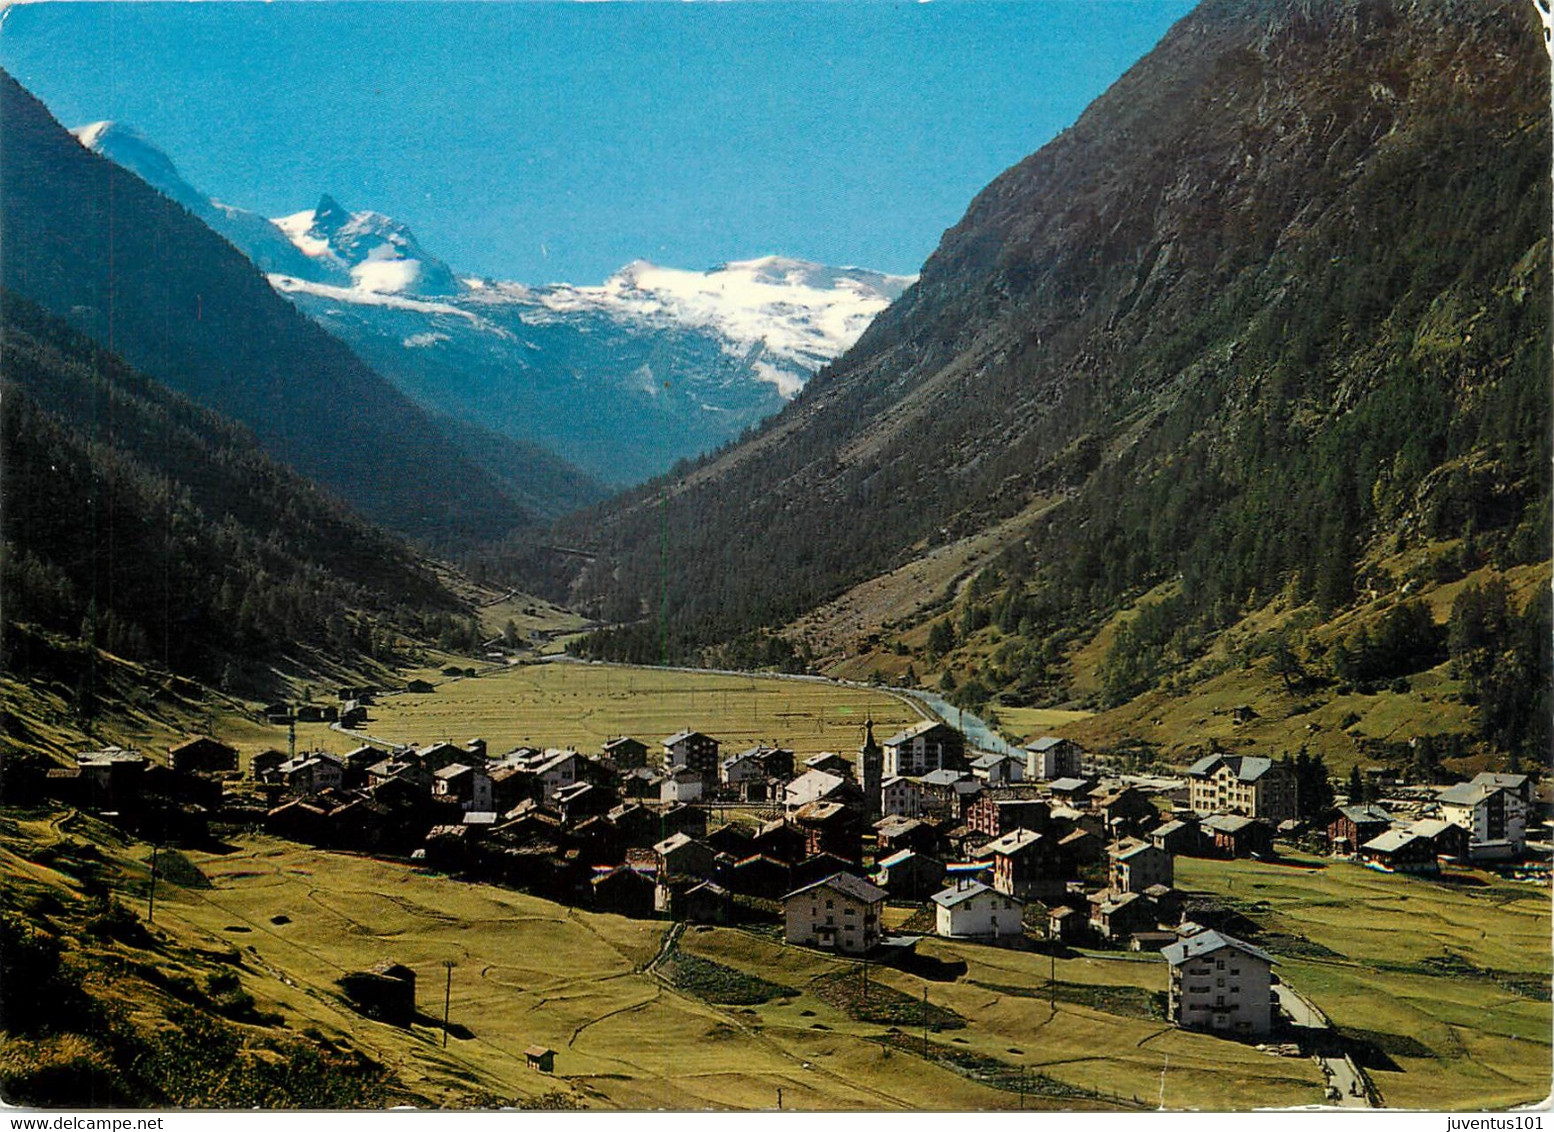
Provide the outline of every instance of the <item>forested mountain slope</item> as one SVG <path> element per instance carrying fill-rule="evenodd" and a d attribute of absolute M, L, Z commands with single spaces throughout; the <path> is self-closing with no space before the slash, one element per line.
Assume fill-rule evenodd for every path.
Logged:
<path fill-rule="evenodd" d="M 247 426 L 272 455 L 333 490 L 367 517 L 446 549 L 501 536 L 525 524 L 527 517 L 486 471 L 448 439 L 447 431 L 279 295 L 249 261 L 190 213 L 125 170 L 84 148 L 9 76 L 0 74 L 0 280 L 8 289 L 50 311 L 143 371 Z"/>
<path fill-rule="evenodd" d="M 25 680 L 38 632 L 93 644 L 120 656 L 207 681 L 262 690 L 262 669 L 282 656 L 296 658 L 311 650 L 338 661 L 371 657 L 391 662 L 399 633 L 433 630 L 465 611 L 461 602 L 401 542 L 362 521 L 310 482 L 263 453 L 249 431 L 155 382 L 26 300 L 0 291 L 0 370 L 3 374 L 3 504 L 0 508 L 0 578 L 6 626 L 3 670 Z"/>
<path fill-rule="evenodd" d="M 1093 626 L 1155 586 L 1170 585 L 1146 648 L 1189 655 L 1204 637 L 1280 593 L 1326 616 L 1399 579 L 1371 576 L 1379 552 L 1470 536 L 1469 556 L 1506 565 L 1548 558 L 1550 133 L 1547 61 L 1535 12 L 1522 2 L 1206 0 L 1060 137 L 991 183 L 944 238 L 914 286 L 758 436 L 565 527 L 563 543 L 595 549 L 599 558 L 568 583 L 596 612 L 637 623 L 593 641 L 594 653 L 643 659 L 704 657 L 743 637 L 733 654 L 781 659 L 785 646 L 749 638 L 935 547 L 1004 523 L 998 560 L 975 581 L 973 597 L 1025 651 L 987 679 L 988 691 L 1042 695 L 1045 642 L 1081 623 Z"/>

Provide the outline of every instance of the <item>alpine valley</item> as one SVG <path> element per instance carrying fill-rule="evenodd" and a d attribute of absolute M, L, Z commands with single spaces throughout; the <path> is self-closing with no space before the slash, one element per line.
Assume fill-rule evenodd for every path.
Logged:
<path fill-rule="evenodd" d="M 461 276 L 424 250 L 407 226 L 377 212 L 348 210 L 326 194 L 315 208 L 272 220 L 206 197 L 185 182 L 170 159 L 133 128 L 100 121 L 74 131 L 83 144 L 130 170 L 208 223 L 267 273 L 273 286 L 424 407 L 487 431 L 547 449 L 604 484 L 630 485 L 729 442 L 782 408 L 814 371 L 853 343 L 875 315 L 912 283 L 912 278 L 775 257 L 730 263 L 704 273 L 633 262 L 598 286 L 538 286 Z M 564 504 L 593 502 L 580 493 L 567 493 Z"/>
<path fill-rule="evenodd" d="M 13 1105 L 215 1109 L 1013 1110 L 1526 1109 L 1550 1096 L 1554 425 L 1550 53 L 1541 7 L 1525 0 L 1202 0 L 1061 133 L 978 191 L 915 277 L 766 256 L 695 271 L 634 261 L 600 283 L 527 285 L 461 273 L 400 220 L 330 197 L 273 219 L 207 196 L 144 136 L 108 121 L 67 131 L 36 96 L 0 73 L 0 1094 Z M 362 37 L 374 12 L 453 11 L 460 33 L 433 43 L 374 28 L 415 64 L 469 51 L 460 5 L 107 5 L 160 35 L 229 8 L 273 32 L 273 9 Z M 553 5 L 557 26 L 622 34 L 673 9 L 832 33 L 861 9 L 889 21 L 919 5 Z M 195 72 L 259 99 L 246 25 Z M 486 78 L 571 78 L 537 36 Z M 611 83 L 657 117 L 653 70 L 607 55 Z M 485 154 L 512 159 L 459 90 L 446 102 Z M 1010 5 L 942 5 L 995 40 Z M 391 97 L 429 89 L 361 51 Z M 318 39 L 315 78 L 355 95 Z M 1120 20 L 1149 4 L 1050 5 Z M 804 116 L 760 103 L 807 145 Z M 824 123 L 842 146 L 864 136 L 853 120 Z"/>
<path fill-rule="evenodd" d="M 940 688 L 961 703 L 1005 713 L 1038 704 L 1107 709 L 1073 733 L 1187 756 L 1213 742 L 1307 745 L 1338 761 L 1409 761 L 1424 743 L 1463 757 L 1547 758 L 1548 606 L 1550 434 L 1548 68 L 1535 13 L 1524 3 L 1296 3 L 1207 0 L 1057 138 L 986 187 L 923 268 L 919 282 L 749 441 L 563 525 L 562 542 L 597 554 L 552 563 L 552 592 L 622 626 L 590 641 L 590 656 L 775 663 Z M 1493 592 L 1505 698 L 1491 704 L 1445 638 L 1471 639 L 1474 595 Z"/>

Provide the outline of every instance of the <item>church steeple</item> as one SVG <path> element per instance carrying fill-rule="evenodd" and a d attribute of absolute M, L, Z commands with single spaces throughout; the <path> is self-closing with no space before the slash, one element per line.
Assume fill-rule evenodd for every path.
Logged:
<path fill-rule="evenodd" d="M 859 782 L 864 795 L 866 810 L 871 817 L 878 817 L 882 807 L 881 790 L 883 773 L 883 751 L 875 739 L 873 731 L 873 721 L 871 715 L 864 722 L 864 740 L 859 752 L 858 766 Z"/>

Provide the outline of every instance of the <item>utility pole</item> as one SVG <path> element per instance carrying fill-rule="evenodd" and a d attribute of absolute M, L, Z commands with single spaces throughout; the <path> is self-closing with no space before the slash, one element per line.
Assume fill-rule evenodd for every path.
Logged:
<path fill-rule="evenodd" d="M 147 918 L 148 922 L 154 922 L 154 906 L 157 875 L 157 865 L 158 845 L 153 842 L 153 851 L 150 864 L 150 888 L 148 898 L 148 907 Z"/>
<path fill-rule="evenodd" d="M 929 1015 L 928 989 L 925 983 L 923 990 L 923 1055 L 926 1061 L 929 1057 L 929 1042 L 928 1037 Z"/>
<path fill-rule="evenodd" d="M 1049 952 L 1049 1004 L 1050 1014 L 1055 1015 L 1055 1002 L 1056 994 L 1055 971 L 1055 949 Z"/>
<path fill-rule="evenodd" d="M 778 1111 L 783 1111 L 783 1091 L 781 1087 L 777 1087 L 777 1107 Z"/>
<path fill-rule="evenodd" d="M 449 1013 L 451 998 L 451 976 L 455 963 L 451 960 L 444 960 L 444 965 L 446 969 L 445 998 L 445 1006 L 443 1024 L 443 1049 L 447 1048 L 449 1024 Z"/>

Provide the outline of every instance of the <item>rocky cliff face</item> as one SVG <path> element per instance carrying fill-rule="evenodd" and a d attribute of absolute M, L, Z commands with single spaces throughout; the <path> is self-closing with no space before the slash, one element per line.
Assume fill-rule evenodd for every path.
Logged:
<path fill-rule="evenodd" d="M 1363 551 L 1379 538 L 1441 537 L 1486 521 L 1519 556 L 1546 556 L 1540 508 L 1547 496 L 1548 67 L 1535 14 L 1521 4 L 1208 0 L 1056 140 L 992 182 L 943 240 L 914 287 L 754 440 L 624 501 L 568 538 L 593 538 L 601 563 L 574 581 L 574 592 L 618 616 L 651 606 L 685 628 L 684 647 L 785 619 L 932 546 L 1040 511 L 1008 528 L 1004 581 L 1058 609 L 1098 608 L 1165 577 L 1185 576 L 1195 616 L 1211 620 L 1259 593 L 1291 583 L 1302 597 L 1340 605 L 1352 594 Z M 677 550 L 665 578 L 659 560 L 663 533 Z"/>

